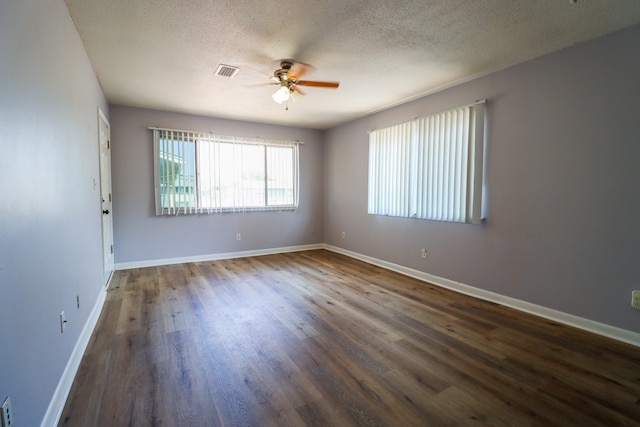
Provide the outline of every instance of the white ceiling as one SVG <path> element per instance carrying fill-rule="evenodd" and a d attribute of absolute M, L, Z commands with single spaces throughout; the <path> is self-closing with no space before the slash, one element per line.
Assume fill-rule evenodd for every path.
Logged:
<path fill-rule="evenodd" d="M 579 0 L 574 4 L 569 0 L 431 0 L 409 1 L 370 0 L 302 0 L 284 1 L 262 0 L 65 0 L 109 103 L 259 122 L 318 128 L 327 128 L 438 90 L 451 85 L 627 27 L 640 22 L 640 0 Z M 304 79 L 340 81 L 339 89 L 305 88 L 306 96 L 301 97 L 286 110 L 270 98 L 278 87 L 265 85 L 283 58 L 290 58 L 313 65 L 316 69 Z M 232 79 L 215 76 L 214 72 L 220 63 L 239 67 L 241 71 Z"/>

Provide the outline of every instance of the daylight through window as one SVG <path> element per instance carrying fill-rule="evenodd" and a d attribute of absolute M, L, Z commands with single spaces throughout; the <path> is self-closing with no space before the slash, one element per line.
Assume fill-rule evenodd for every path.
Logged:
<path fill-rule="evenodd" d="M 298 150 L 299 142 L 223 136 L 154 128 L 155 175 L 156 191 L 156 214 L 189 214 L 281 210 L 295 210 L 298 204 Z"/>
<path fill-rule="evenodd" d="M 483 198 L 484 148 L 484 101 L 475 104 L 417 119 L 409 122 L 370 132 L 369 137 L 369 160 L 368 213 L 372 214 L 468 223 L 478 223 L 485 218 Z"/>

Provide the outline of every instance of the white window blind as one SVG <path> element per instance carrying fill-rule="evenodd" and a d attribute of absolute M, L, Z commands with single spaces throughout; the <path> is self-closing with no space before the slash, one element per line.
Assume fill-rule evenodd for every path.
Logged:
<path fill-rule="evenodd" d="M 298 205 L 298 142 L 224 136 L 184 131 L 152 128 L 154 137 L 154 161 L 156 214 L 194 214 L 228 212 L 295 210 Z"/>
<path fill-rule="evenodd" d="M 483 200 L 484 146 L 484 102 L 420 118 L 409 122 L 370 132 L 369 137 L 369 163 L 368 214 L 374 214 L 457 222 L 478 223 L 485 217 Z"/>

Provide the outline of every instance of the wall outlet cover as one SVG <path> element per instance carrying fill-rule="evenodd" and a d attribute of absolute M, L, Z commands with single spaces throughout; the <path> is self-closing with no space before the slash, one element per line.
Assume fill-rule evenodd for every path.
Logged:
<path fill-rule="evenodd" d="M 635 309 L 640 309 L 640 290 L 633 290 L 632 293 L 632 298 L 631 303 L 632 307 L 637 308 Z"/>
<path fill-rule="evenodd" d="M 13 420 L 13 416 L 11 406 L 11 401 L 8 395 L 1 406 L 2 412 L 0 419 L 1 419 L 1 423 L 2 427 L 11 427 L 14 425 Z"/>

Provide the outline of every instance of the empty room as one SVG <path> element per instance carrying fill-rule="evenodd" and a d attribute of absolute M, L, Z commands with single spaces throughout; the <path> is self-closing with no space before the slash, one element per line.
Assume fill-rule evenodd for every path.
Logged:
<path fill-rule="evenodd" d="M 3 0 L 0 6 L 0 157 L 0 427 L 49 426 L 579 426 L 640 425 L 640 114 L 640 2 L 635 0 L 445 1 L 301 1 L 297 2 L 126 0 Z"/>

